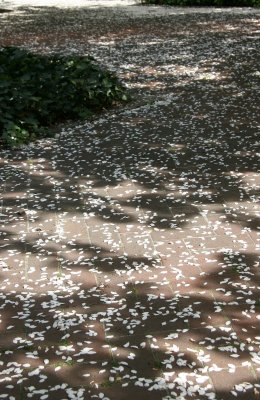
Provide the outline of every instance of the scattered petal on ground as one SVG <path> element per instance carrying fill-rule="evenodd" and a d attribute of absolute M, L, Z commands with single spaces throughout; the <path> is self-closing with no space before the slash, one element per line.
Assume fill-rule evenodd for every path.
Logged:
<path fill-rule="evenodd" d="M 257 127 L 259 105 L 258 30 L 259 11 L 252 9 L 189 9 L 135 6 L 129 1 L 116 1 L 112 8 L 105 2 L 59 2 L 30 4 L 21 0 L 3 2 L 13 11 L 0 13 L 0 45 L 21 45 L 33 51 L 90 54 L 119 75 L 132 94 L 133 100 L 124 109 L 116 108 L 90 121 L 65 124 L 57 129 L 56 138 L 42 140 L 17 150 L 0 150 L 1 203 L 0 214 L 1 231 L 0 236 L 0 398 L 15 399 L 172 399 L 258 399 L 260 394 L 259 269 L 259 143 Z"/>

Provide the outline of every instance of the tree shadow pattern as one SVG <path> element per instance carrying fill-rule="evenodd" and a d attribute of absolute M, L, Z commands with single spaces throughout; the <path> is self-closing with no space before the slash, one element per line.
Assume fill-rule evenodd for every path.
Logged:
<path fill-rule="evenodd" d="M 148 399 L 257 399 L 259 395 L 259 261 L 257 252 L 259 217 L 257 205 L 259 181 L 257 153 L 257 111 L 255 61 L 255 19 L 238 16 L 199 14 L 195 16 L 176 16 L 174 28 L 170 17 L 143 21 L 143 27 L 133 19 L 126 17 L 92 29 L 92 39 L 83 46 L 83 38 L 88 31 L 87 23 L 69 36 L 79 52 L 90 49 L 125 76 L 137 100 L 125 110 L 114 110 L 95 120 L 62 126 L 57 138 L 44 140 L 16 151 L 2 150 L 0 159 L 1 199 L 1 261 L 0 314 L 1 338 L 0 382 L 2 398 L 15 399 L 75 398 Z M 23 12 L 24 16 L 10 15 L 14 30 L 23 17 L 30 28 L 30 18 L 34 18 L 35 28 L 26 36 L 16 34 L 17 43 L 48 49 L 47 35 L 53 41 L 51 49 L 71 50 L 64 38 L 79 12 L 75 10 L 59 11 L 42 8 Z M 64 22 L 64 36 L 43 31 L 34 45 L 30 38 L 45 26 L 46 17 Z M 97 11 L 88 12 L 80 10 L 88 22 L 95 19 Z M 154 23 L 154 35 L 147 35 L 147 29 Z M 108 47 L 102 43 L 108 39 L 116 42 Z M 195 64 L 201 65 L 198 73 L 193 73 Z M 8 27 L 2 35 L 5 44 Z M 123 67 L 131 61 L 132 68 Z M 179 56 L 180 68 L 175 67 Z"/>

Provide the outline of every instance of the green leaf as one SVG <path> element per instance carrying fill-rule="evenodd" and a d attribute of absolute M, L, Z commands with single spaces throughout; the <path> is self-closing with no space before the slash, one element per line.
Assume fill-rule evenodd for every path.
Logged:
<path fill-rule="evenodd" d="M 12 146 L 27 143 L 37 137 L 45 136 L 52 133 L 42 128 L 65 119 L 80 118 L 87 118 L 95 111 L 100 110 L 110 104 L 115 100 L 122 101 L 127 100 L 126 90 L 118 80 L 114 74 L 100 68 L 92 57 L 87 56 L 66 56 L 52 55 L 48 56 L 30 53 L 23 49 L 12 47 L 1 47 L 0 52 L 0 133 L 6 145 Z"/>

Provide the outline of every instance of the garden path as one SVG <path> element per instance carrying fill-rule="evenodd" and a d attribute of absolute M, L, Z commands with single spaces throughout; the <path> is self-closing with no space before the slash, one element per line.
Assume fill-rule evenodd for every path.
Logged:
<path fill-rule="evenodd" d="M 20 6 L 22 1 L 4 1 L 14 12 L 0 14 L 0 44 L 24 46 L 34 51 L 90 54 L 117 73 L 132 93 L 133 101 L 124 108 L 115 108 L 91 121 L 63 124 L 54 139 L 42 140 L 16 151 L 0 150 L 1 201 L 0 322 L 0 399 L 138 399 L 146 400 L 259 399 L 260 388 L 259 327 L 259 170 L 257 130 L 259 79 L 257 56 L 259 11 L 250 9 L 239 10 L 179 9 L 125 5 L 86 7 L 74 1 L 75 8 L 47 7 Z"/>

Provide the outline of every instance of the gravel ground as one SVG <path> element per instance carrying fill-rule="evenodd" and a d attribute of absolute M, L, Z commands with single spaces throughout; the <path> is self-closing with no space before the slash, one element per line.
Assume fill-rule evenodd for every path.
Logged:
<path fill-rule="evenodd" d="M 2 4 L 14 11 L 0 13 L 0 45 L 20 45 L 33 51 L 90 54 L 119 75 L 134 98 L 127 107 L 110 110 L 93 120 L 66 124 L 58 129 L 57 138 L 39 141 L 15 151 L 2 150 L 0 154 L 1 203 L 0 266 L 0 399 L 91 399 L 194 400 L 259 399 L 260 388 L 259 273 L 259 137 L 258 122 L 259 100 L 259 11 L 250 9 L 188 9 L 157 7 L 148 8 L 122 1 L 109 8 L 107 2 L 85 2 L 90 6 L 82 7 L 83 1 L 69 2 L 36 3 L 7 1 Z"/>

